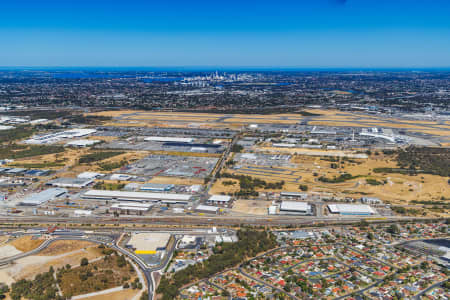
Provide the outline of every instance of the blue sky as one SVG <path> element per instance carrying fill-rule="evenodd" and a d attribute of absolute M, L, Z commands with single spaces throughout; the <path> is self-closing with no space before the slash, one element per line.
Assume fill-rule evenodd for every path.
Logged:
<path fill-rule="evenodd" d="M 197 1 L 103 0 L 0 0 L 0 66 L 197 66 L 230 67 L 237 66 L 260 67 L 354 67 L 369 68 L 398 67 L 405 68 L 450 67 L 450 0 L 282 0 L 273 1 L 259 0 Z"/>

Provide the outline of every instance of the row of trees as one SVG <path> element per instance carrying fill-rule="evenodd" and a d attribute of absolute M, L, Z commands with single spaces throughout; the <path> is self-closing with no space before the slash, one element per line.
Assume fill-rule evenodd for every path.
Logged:
<path fill-rule="evenodd" d="M 39 274 L 32 280 L 23 279 L 16 282 L 11 285 L 11 291 L 10 295 L 11 299 L 15 300 L 19 300 L 23 298 L 27 299 L 44 300 L 64 300 L 64 297 L 60 297 L 57 293 L 57 288 L 56 281 L 54 277 L 54 270 L 51 266 L 49 271 L 45 273 Z"/>
<path fill-rule="evenodd" d="M 397 156 L 397 162 L 399 167 L 415 171 L 422 173 L 426 173 L 438 175 L 447 177 L 450 176 L 450 149 L 446 148 L 422 147 L 417 147 L 411 146 L 403 150 L 399 150 Z"/>
<path fill-rule="evenodd" d="M 0 146 L 0 159 L 4 159 L 7 158 L 12 159 L 16 159 L 35 156 L 49 154 L 64 152 L 64 146 L 59 146 L 35 145 L 27 146 L 12 144 L 13 145 Z"/>
<path fill-rule="evenodd" d="M 256 178 L 246 175 L 239 175 L 228 173 L 224 173 L 220 174 L 219 179 L 220 177 L 227 178 L 231 178 L 236 179 L 239 181 L 240 187 L 242 190 L 254 190 L 255 188 L 274 189 L 280 189 L 284 186 L 285 182 L 284 181 L 274 182 L 267 182 L 267 181 Z"/>
<path fill-rule="evenodd" d="M 352 176 L 352 175 L 348 173 L 344 173 L 336 177 L 335 175 L 333 178 L 328 178 L 324 176 L 319 177 L 318 180 L 327 183 L 340 183 L 356 178 L 356 176 Z"/>

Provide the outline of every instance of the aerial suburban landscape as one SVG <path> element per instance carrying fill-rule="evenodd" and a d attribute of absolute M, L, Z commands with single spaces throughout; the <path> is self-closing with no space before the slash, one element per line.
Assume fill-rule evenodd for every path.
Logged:
<path fill-rule="evenodd" d="M 245 0 L 210 1 L 94 0 L 2 0 L 0 10 L 0 300 L 450 300 L 450 0 Z"/>
<path fill-rule="evenodd" d="M 0 171 L 2 245 L 0 249 L 2 294 L 14 299 L 102 299 L 447 299 L 449 295 L 449 242 L 448 227 L 450 199 L 450 111 L 448 105 L 450 73 L 369 72 L 193 72 L 60 70 L 34 71 L 5 70 L 0 73 L 1 136 Z M 209 99 L 231 94 L 239 95 L 247 105 L 213 106 Z M 143 107 L 134 100 L 148 94 L 161 99 L 158 107 Z M 302 98 L 304 102 L 281 105 L 269 99 L 285 96 Z M 402 84 L 391 82 L 388 93 L 379 83 L 387 76 L 403 78 Z M 362 83 L 349 83 L 346 76 L 370 78 Z M 141 94 L 126 86 L 140 86 Z M 76 91 L 77 95 L 67 96 L 67 91 Z"/>

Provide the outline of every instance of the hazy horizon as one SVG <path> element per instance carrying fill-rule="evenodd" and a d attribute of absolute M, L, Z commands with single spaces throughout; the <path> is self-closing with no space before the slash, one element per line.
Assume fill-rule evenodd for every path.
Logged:
<path fill-rule="evenodd" d="M 20 0 L 0 2 L 0 31 L 3 46 L 0 50 L 0 66 L 67 67 L 137 67 L 141 66 L 164 67 L 183 67 L 234 68 L 242 66 L 246 68 L 360 68 L 450 68 L 450 39 L 444 37 L 450 36 L 450 2 L 443 0 L 430 1 L 420 0 L 375 0 L 359 1 L 355 0 L 279 1 L 241 1 L 231 0 L 224 4 L 201 0 L 193 2 L 175 1 L 170 2 L 135 0 L 125 2 L 117 0 L 69 0 L 65 1 L 47 0 L 37 1 Z"/>

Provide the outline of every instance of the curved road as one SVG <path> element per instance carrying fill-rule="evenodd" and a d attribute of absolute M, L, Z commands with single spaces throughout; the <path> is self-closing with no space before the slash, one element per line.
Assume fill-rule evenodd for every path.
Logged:
<path fill-rule="evenodd" d="M 62 240 L 78 240 L 87 241 L 99 244 L 103 244 L 119 252 L 128 257 L 141 268 L 145 277 L 146 277 L 148 290 L 149 300 L 153 300 L 154 287 L 153 285 L 152 272 L 160 270 L 165 267 L 172 255 L 174 250 L 174 246 L 168 250 L 168 254 L 162 262 L 158 267 L 149 268 L 139 257 L 113 243 L 109 243 L 105 241 L 101 241 L 94 238 L 75 236 L 58 236 L 51 239 L 44 241 L 40 246 L 33 250 L 15 255 L 4 259 L 0 259 L 0 265 L 4 265 L 12 262 L 18 259 L 37 254 L 45 249 L 54 242 Z M 175 241 L 174 245 L 177 243 Z"/>

